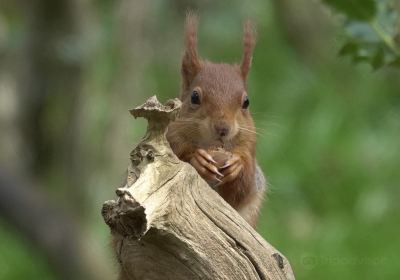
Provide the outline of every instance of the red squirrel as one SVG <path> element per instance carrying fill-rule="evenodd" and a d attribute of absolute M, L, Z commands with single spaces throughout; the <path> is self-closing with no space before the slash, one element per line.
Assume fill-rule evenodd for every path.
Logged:
<path fill-rule="evenodd" d="M 249 21 L 244 26 L 244 34 L 243 39 L 244 47 L 242 60 L 240 64 L 214 63 L 200 58 L 197 49 L 197 16 L 189 12 L 186 17 L 185 32 L 185 50 L 181 66 L 182 86 L 180 98 L 182 106 L 179 118 L 168 127 L 167 138 L 174 152 L 180 159 L 189 163 L 195 168 L 201 177 L 209 183 L 251 226 L 256 227 L 266 185 L 263 173 L 256 162 L 256 133 L 254 123 L 249 110 L 250 103 L 246 85 L 246 81 L 251 65 L 256 39 L 254 28 Z M 223 162 L 218 163 L 212 151 L 217 148 L 222 149 L 231 155 Z"/>

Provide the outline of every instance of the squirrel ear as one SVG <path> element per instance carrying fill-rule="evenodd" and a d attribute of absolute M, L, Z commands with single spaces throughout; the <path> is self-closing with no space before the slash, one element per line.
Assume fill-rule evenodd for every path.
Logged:
<path fill-rule="evenodd" d="M 256 32 L 254 24 L 250 21 L 246 21 L 244 25 L 243 44 L 244 49 L 243 50 L 243 55 L 241 64 L 240 68 L 243 79 L 246 80 L 248 74 L 251 66 L 252 60 L 253 52 L 256 42 Z"/>
<path fill-rule="evenodd" d="M 188 11 L 186 15 L 185 32 L 185 51 L 182 62 L 182 66 L 181 71 L 183 79 L 183 84 L 185 88 L 189 87 L 194 78 L 200 70 L 201 65 L 197 49 L 197 31 L 198 19 L 197 15 L 190 11 Z"/>

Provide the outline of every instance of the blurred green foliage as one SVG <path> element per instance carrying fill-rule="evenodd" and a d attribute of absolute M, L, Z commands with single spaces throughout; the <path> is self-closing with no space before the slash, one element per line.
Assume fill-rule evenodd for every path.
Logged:
<path fill-rule="evenodd" d="M 9 227 L 7 224 L 0 220 L 0 279 L 9 280 L 17 280 L 29 278 L 30 279 L 36 279 L 51 280 L 56 279 L 53 275 L 50 266 L 45 261 L 42 255 L 26 240 L 16 231 Z"/>
<path fill-rule="evenodd" d="M 355 20 L 366 21 L 370 20 L 374 18 L 376 14 L 376 4 L 375 0 L 324 0 L 324 2 L 347 15 L 348 17 Z"/>
<path fill-rule="evenodd" d="M 400 68 L 400 19 L 399 15 L 400 3 L 396 0 L 325 0 L 323 1 L 345 15 L 344 23 L 346 30 L 347 40 L 339 53 L 342 55 L 347 55 L 351 57 L 354 62 L 365 62 L 371 65 L 374 69 L 378 69 L 386 65 L 394 67 Z"/>
<path fill-rule="evenodd" d="M 367 53 L 367 59 L 376 69 L 394 59 L 387 46 L 371 27 L 371 22 L 381 22 L 381 1 L 324 1 L 346 15 L 346 30 L 320 6 L 313 1 L 300 1 L 308 13 L 287 19 L 280 17 L 298 0 L 269 2 L 260 0 L 251 4 L 240 1 L 199 2 L 189 1 L 156 1 L 146 4 L 136 3 L 138 12 L 110 1 L 99 1 L 95 11 L 97 27 L 91 33 L 93 41 L 83 47 L 88 48 L 83 83 L 81 120 L 84 128 L 82 135 L 84 166 L 88 175 L 86 193 L 90 193 L 85 215 L 99 247 L 110 255 L 107 240 L 108 231 L 99 214 L 101 203 L 112 196 L 127 163 L 128 154 L 143 134 L 145 122 L 131 119 L 128 110 L 155 93 L 163 100 L 177 96 L 179 91 L 179 66 L 182 49 L 182 29 L 184 12 L 188 6 L 197 7 L 201 16 L 199 35 L 200 55 L 211 60 L 231 62 L 239 61 L 241 49 L 240 32 L 242 19 L 250 17 L 257 22 L 259 36 L 249 80 L 251 107 L 258 130 L 258 160 L 270 181 L 270 191 L 264 207 L 258 231 L 273 245 L 287 256 L 293 267 L 297 279 L 398 279 L 400 275 L 399 203 L 400 191 L 400 90 L 399 71 L 384 68 L 374 73 L 366 64 L 355 65 L 336 55 L 344 44 L 341 54 L 350 54 L 356 62 Z M 0 232 L 0 264 L 0 279 L 53 279 L 48 265 L 15 231 L 2 224 Z M 12 16 L 4 50 L 23 36 L 22 24 Z M 51 170 L 44 181 L 55 187 L 60 181 L 60 170 Z M 143 23 L 132 22 L 130 13 L 142 14 Z M 313 21 L 313 17 L 322 15 L 325 28 Z M 61 202 L 63 195 L 56 187 L 50 190 Z M 374 43 L 372 49 L 365 51 L 369 44 L 370 34 Z M 289 36 L 293 29 L 299 37 Z"/>

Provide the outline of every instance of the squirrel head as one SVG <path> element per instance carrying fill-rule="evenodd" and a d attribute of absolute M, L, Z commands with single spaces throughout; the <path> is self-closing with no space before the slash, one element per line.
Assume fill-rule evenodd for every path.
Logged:
<path fill-rule="evenodd" d="M 244 24 L 244 33 L 243 40 L 244 48 L 241 64 L 212 63 L 199 57 L 197 49 L 197 26 L 198 20 L 197 16 L 189 12 L 186 17 L 185 34 L 185 51 L 182 62 L 181 75 L 182 73 L 182 88 L 181 99 L 183 103 L 181 113 L 181 117 L 191 120 L 193 125 L 197 127 L 201 140 L 207 144 L 219 142 L 223 144 L 232 140 L 239 134 L 254 133 L 254 125 L 249 110 L 249 99 L 246 86 L 246 79 L 250 69 L 251 65 L 253 50 L 256 42 L 255 30 L 253 26 L 249 21 Z"/>

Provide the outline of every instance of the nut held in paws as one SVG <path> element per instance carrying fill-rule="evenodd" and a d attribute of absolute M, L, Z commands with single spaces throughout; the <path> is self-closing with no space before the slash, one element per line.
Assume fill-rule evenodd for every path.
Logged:
<path fill-rule="evenodd" d="M 223 149 L 224 148 L 216 148 L 218 149 L 208 150 L 208 152 L 213 158 L 217 163 L 216 167 L 219 168 L 221 168 L 226 162 L 226 161 L 232 157 L 232 153 Z"/>

